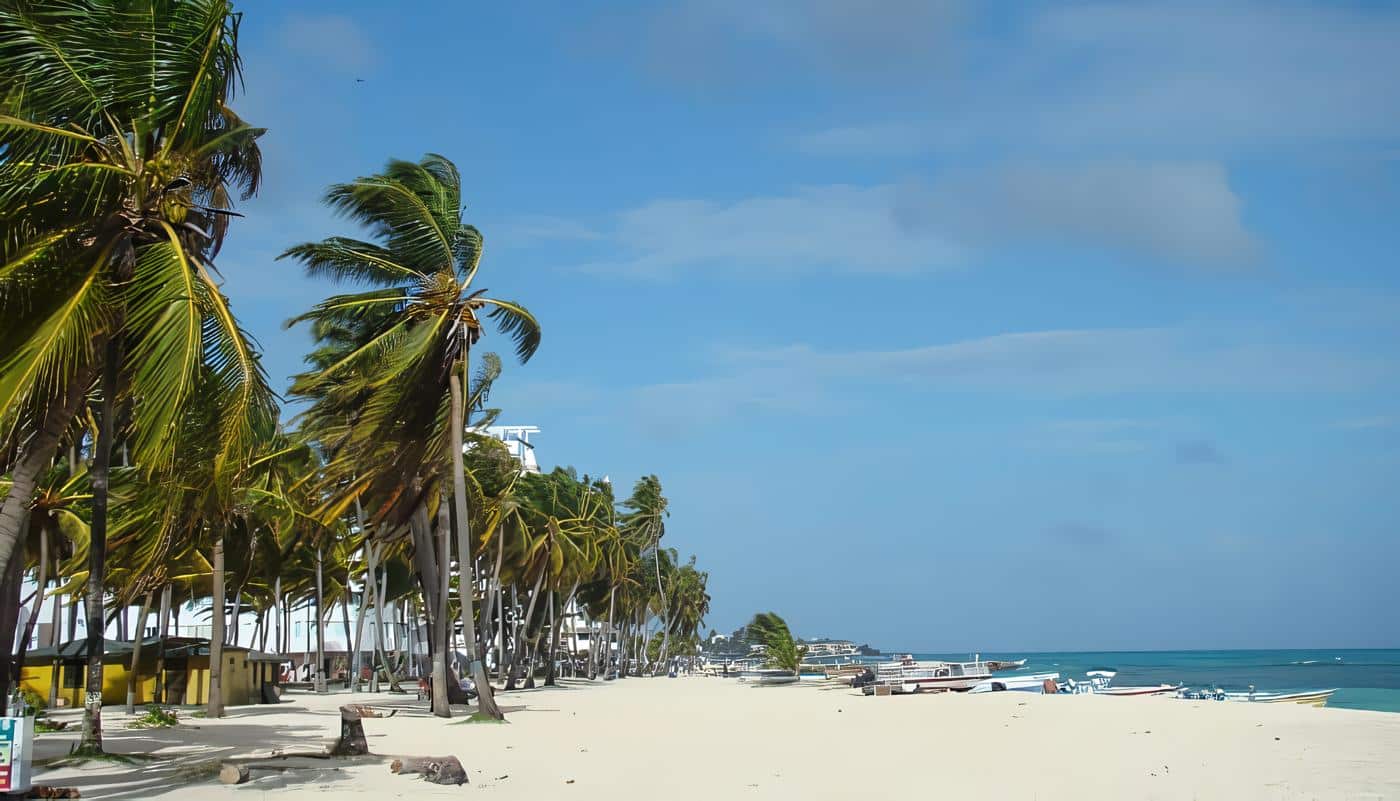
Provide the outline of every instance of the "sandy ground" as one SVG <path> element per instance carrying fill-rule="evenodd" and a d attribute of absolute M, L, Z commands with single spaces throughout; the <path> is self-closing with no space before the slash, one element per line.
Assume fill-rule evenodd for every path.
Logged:
<path fill-rule="evenodd" d="M 264 775 L 242 786 L 221 786 L 213 776 L 220 758 L 319 748 L 338 733 L 338 705 L 352 700 L 348 693 L 321 696 L 292 694 L 283 705 L 233 708 L 224 720 L 188 719 L 173 729 L 129 730 L 119 710 L 107 708 L 107 750 L 158 756 L 136 767 L 99 763 L 37 770 L 39 783 L 80 787 L 84 798 L 262 799 L 328 795 L 347 798 L 455 798 L 470 794 L 499 799 L 622 801 L 629 799 L 908 799 L 953 795 L 977 799 L 1231 799 L 1400 799 L 1400 714 L 1276 705 L 1016 693 L 863 697 L 850 689 L 819 686 L 754 688 L 730 679 L 696 678 L 584 682 L 501 695 L 510 725 L 475 725 L 433 718 L 412 697 L 359 694 L 353 700 L 400 708 L 396 717 L 364 721 L 370 746 L 377 754 L 457 755 L 469 769 L 470 786 L 442 788 L 391 773 L 383 762 Z M 62 733 L 39 736 L 39 759 L 66 754 L 75 737 Z"/>

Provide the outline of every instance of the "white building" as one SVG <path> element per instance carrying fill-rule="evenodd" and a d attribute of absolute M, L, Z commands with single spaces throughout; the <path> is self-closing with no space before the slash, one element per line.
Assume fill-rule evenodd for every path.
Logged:
<path fill-rule="evenodd" d="M 490 426 L 485 429 L 485 433 L 504 443 L 511 454 L 521 465 L 522 472 L 531 473 L 537 473 L 541 472 L 534 450 L 534 446 L 530 441 L 530 435 L 540 433 L 540 429 L 535 426 Z"/>

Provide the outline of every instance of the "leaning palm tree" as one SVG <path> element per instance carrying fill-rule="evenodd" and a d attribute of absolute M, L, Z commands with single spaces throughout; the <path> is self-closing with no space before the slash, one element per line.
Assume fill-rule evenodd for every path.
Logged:
<path fill-rule="evenodd" d="M 445 541 L 438 550 L 437 570 L 428 563 L 434 552 L 430 511 L 447 499 L 455 509 L 461 615 L 471 631 L 475 582 L 462 443 L 472 410 L 466 396 L 469 348 L 481 337 L 484 313 L 514 340 L 519 360 L 528 361 L 540 344 L 540 326 L 520 304 L 485 296 L 475 285 L 482 255 L 481 233 L 462 219 L 460 175 L 449 159 L 431 153 L 418 163 L 392 160 L 383 173 L 332 186 L 325 199 L 334 210 L 369 229 L 374 242 L 339 236 L 295 246 L 283 255 L 301 261 L 309 274 L 362 285 L 362 291 L 331 297 L 291 322 L 309 321 L 323 330 L 344 329 L 350 332 L 337 359 L 298 379 L 294 392 L 313 399 L 313 410 L 322 421 L 345 419 L 326 466 L 327 480 L 334 483 L 334 499 L 324 512 L 342 516 L 361 495 L 375 499 L 367 522 L 394 531 L 407 525 L 415 541 L 416 560 L 434 575 L 423 575 L 425 601 L 447 582 L 431 580 L 450 569 Z M 480 695 L 480 713 L 501 718 L 471 636 L 464 645 Z M 447 714 L 445 692 L 434 692 L 437 714 Z M 447 608 L 446 597 L 438 597 L 435 611 L 441 617 Z M 439 633 L 438 662 L 448 644 Z"/>
<path fill-rule="evenodd" d="M 257 358 L 218 287 L 212 263 L 227 227 L 233 194 L 252 195 L 259 181 L 258 129 L 246 125 L 227 105 L 239 78 L 238 17 L 225 0 L 11 0 L 0 5 L 0 70 L 6 77 L 0 111 L 4 153 L 0 160 L 0 339 L 9 345 L 0 362 L 0 468 L 11 473 L 13 484 L 0 509 L 0 575 L 12 557 L 35 485 L 95 380 L 98 385 L 98 428 L 89 469 L 93 492 L 88 597 L 88 691 L 80 752 L 101 751 L 102 613 L 111 454 L 115 438 L 124 436 L 136 463 L 151 476 L 172 465 L 178 428 L 191 398 L 205 392 L 223 407 L 214 460 L 219 471 L 239 469 L 258 429 L 274 416 L 275 407 Z"/>
<path fill-rule="evenodd" d="M 623 527 L 642 542 L 647 543 L 651 551 L 663 634 L 663 641 L 661 652 L 663 660 L 669 644 L 669 621 L 667 617 L 667 601 L 662 579 L 662 564 L 664 557 L 660 547 L 660 540 L 665 530 L 664 520 L 668 515 L 668 501 L 663 494 L 659 478 L 654 475 L 647 475 L 636 481 L 632 495 L 622 503 L 628 511 L 623 520 Z"/>
<path fill-rule="evenodd" d="M 776 612 L 757 613 L 748 625 L 747 630 L 749 638 L 761 642 L 766 648 L 766 663 L 773 667 L 798 673 L 801 661 L 806 652 L 805 646 L 799 646 L 785 621 Z"/>

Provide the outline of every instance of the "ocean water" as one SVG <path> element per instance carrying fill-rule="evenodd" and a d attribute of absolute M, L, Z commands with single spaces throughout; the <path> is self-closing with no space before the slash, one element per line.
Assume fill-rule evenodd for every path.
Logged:
<path fill-rule="evenodd" d="M 1086 671 L 1101 668 L 1118 670 L 1115 685 L 1183 684 L 1192 688 L 1219 688 L 1229 691 L 1247 691 L 1251 684 L 1260 692 L 1271 692 L 1338 688 L 1328 706 L 1400 713 L 1400 650 L 1332 650 L 1131 651 L 1125 652 L 981 653 L 983 659 L 1027 659 L 1027 664 L 1017 672 L 1035 673 L 1058 672 L 1066 677 L 1082 680 Z M 913 653 L 918 659 L 970 660 L 971 654 Z"/>

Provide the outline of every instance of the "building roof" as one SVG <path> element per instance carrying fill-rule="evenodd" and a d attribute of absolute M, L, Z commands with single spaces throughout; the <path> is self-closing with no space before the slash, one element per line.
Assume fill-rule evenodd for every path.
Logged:
<path fill-rule="evenodd" d="M 142 640 L 143 657 L 147 654 L 156 654 L 164 640 L 166 657 L 209 656 L 210 641 L 204 638 L 182 637 L 153 637 Z M 26 664 L 43 664 L 56 660 L 67 661 L 85 659 L 88 641 L 84 638 L 61 643 L 57 648 L 49 647 L 27 649 L 25 659 Z M 104 643 L 104 661 L 112 661 L 124 657 L 129 658 L 134 648 L 134 642 L 108 639 Z M 222 646 L 225 652 L 244 652 L 248 661 L 263 662 L 283 662 L 283 657 L 240 646 L 226 645 Z"/>

